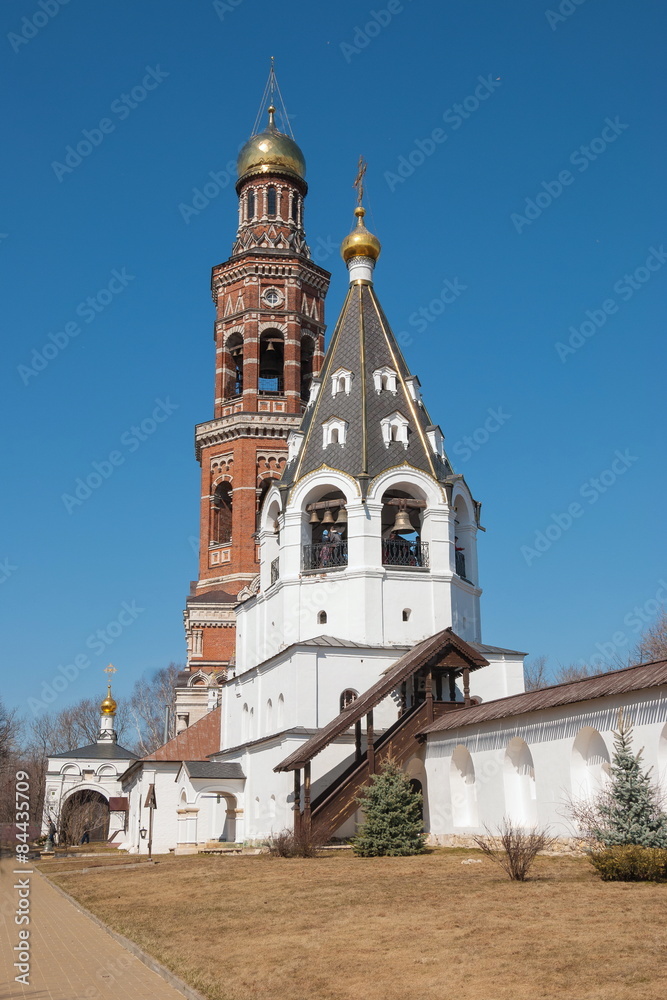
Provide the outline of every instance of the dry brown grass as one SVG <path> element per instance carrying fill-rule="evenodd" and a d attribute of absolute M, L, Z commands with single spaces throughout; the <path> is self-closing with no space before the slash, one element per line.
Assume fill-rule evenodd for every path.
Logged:
<path fill-rule="evenodd" d="M 103 873 L 50 877 L 113 927 L 136 942 L 212 1000 L 481 1000 L 660 1000 L 667 995 L 667 888 L 661 885 L 601 883 L 585 858 L 538 857 L 531 881 L 512 883 L 486 858 L 480 864 L 461 865 L 466 857 L 481 858 L 480 852 L 440 851 L 418 857 L 363 859 L 336 853 L 314 860 L 204 856 L 176 859 L 156 866 L 115 872 L 112 879 Z"/>

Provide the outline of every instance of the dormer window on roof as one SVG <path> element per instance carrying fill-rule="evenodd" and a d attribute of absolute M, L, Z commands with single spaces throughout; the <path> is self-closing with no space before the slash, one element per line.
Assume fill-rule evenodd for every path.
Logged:
<path fill-rule="evenodd" d="M 323 448 L 327 448 L 331 444 L 336 444 L 345 445 L 348 426 L 348 422 L 338 417 L 333 417 L 322 424 L 323 432 Z"/>
<path fill-rule="evenodd" d="M 383 391 L 388 391 L 395 395 L 397 392 L 397 374 L 395 370 L 387 366 L 384 366 L 373 372 L 374 386 L 376 393 L 380 394 Z"/>
<path fill-rule="evenodd" d="M 352 372 L 346 369 L 341 367 L 334 372 L 331 377 L 332 395 L 335 396 L 339 393 L 345 392 L 348 396 L 351 390 Z"/>
<path fill-rule="evenodd" d="M 414 400 L 422 405 L 421 399 L 420 382 L 417 376 L 412 375 L 406 378 L 405 382 L 411 397 Z"/>
<path fill-rule="evenodd" d="M 408 420 L 399 412 L 397 411 L 381 421 L 382 434 L 384 443 L 387 448 L 393 443 L 398 443 L 402 444 L 404 448 L 408 447 L 409 440 L 408 439 L 409 429 Z"/>

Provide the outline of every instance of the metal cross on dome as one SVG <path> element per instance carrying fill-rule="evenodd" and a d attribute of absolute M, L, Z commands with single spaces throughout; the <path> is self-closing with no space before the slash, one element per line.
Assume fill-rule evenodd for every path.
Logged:
<path fill-rule="evenodd" d="M 111 681 L 111 675 L 113 675 L 118 670 L 111 664 L 109 664 L 105 669 L 104 667 L 104 672 L 109 675 L 109 681 Z"/>
<path fill-rule="evenodd" d="M 364 190 L 363 181 L 367 168 L 367 163 L 361 155 L 358 164 L 358 172 L 353 185 L 357 190 L 357 204 L 360 206 L 362 202 Z"/>

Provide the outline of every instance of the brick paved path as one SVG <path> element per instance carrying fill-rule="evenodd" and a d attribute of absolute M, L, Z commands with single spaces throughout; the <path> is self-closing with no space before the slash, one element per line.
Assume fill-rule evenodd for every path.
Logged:
<path fill-rule="evenodd" d="M 13 980 L 18 971 L 13 968 L 19 928 L 13 921 L 19 893 L 13 887 L 17 880 L 28 876 L 12 874 L 15 868 L 24 867 L 2 859 L 0 863 L 0 925 L 2 941 L 0 951 L 0 1000 L 121 1000 L 184 1000 L 184 995 L 151 970 L 60 894 L 35 869 L 30 878 L 30 942 L 31 962 L 30 985 L 25 986 Z"/>

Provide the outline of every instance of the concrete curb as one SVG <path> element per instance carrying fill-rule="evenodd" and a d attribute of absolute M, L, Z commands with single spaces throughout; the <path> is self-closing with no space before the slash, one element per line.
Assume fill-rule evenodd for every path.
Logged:
<path fill-rule="evenodd" d="M 77 900 L 58 886 L 45 874 L 35 868 L 40 877 L 45 879 L 53 889 L 72 904 L 80 912 L 88 917 L 118 943 L 164 980 L 172 987 L 180 992 L 189 1000 L 208 1000 L 204 995 L 192 988 L 184 981 L 169 970 L 128 938 L 114 931 L 98 917 L 86 908 Z"/>

